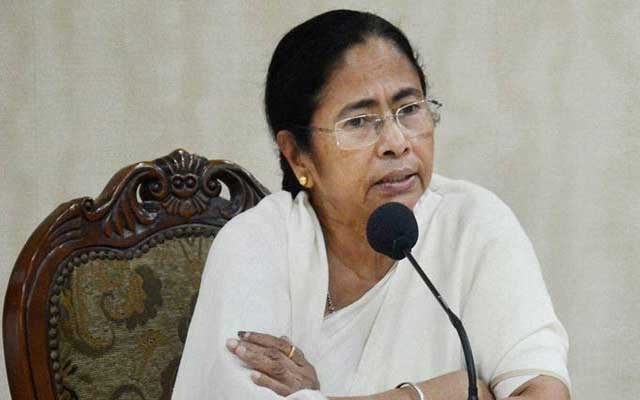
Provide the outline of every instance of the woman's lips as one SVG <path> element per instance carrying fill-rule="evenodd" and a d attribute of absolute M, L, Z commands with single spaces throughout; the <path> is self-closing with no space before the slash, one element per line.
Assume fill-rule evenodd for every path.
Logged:
<path fill-rule="evenodd" d="M 377 189 L 388 195 L 395 195 L 404 193 L 408 191 L 413 188 L 416 183 L 418 179 L 417 174 L 411 174 L 405 176 L 391 179 L 387 179 L 380 181 L 374 185 Z"/>

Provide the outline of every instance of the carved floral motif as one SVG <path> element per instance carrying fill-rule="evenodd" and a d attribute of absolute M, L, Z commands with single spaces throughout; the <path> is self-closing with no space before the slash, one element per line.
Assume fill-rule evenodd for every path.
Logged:
<path fill-rule="evenodd" d="M 115 175 L 97 199 L 85 198 L 76 200 L 74 205 L 68 209 L 66 216 L 62 216 L 52 231 L 55 238 L 51 243 L 56 246 L 82 237 L 83 220 L 100 221 L 105 236 L 111 238 L 127 238 L 146 230 L 158 220 L 159 214 L 164 213 L 188 220 L 207 212 L 210 217 L 216 214 L 226 220 L 253 206 L 268 193 L 267 189 L 242 168 L 230 162 L 218 160 L 210 161 L 202 157 L 179 149 L 168 155 L 152 162 L 142 162 L 123 169 Z M 230 199 L 224 199 L 220 197 L 223 183 L 229 189 Z"/>

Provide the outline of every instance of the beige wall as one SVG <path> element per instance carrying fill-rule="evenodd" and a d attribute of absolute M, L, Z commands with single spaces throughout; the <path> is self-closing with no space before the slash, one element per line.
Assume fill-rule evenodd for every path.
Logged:
<path fill-rule="evenodd" d="M 372 9 L 400 25 L 422 53 L 437 96 L 446 104 L 438 133 L 437 170 L 444 175 L 472 180 L 494 191 L 513 207 L 535 244 L 558 312 L 568 329 L 572 343 L 570 362 L 576 399 L 635 399 L 640 386 L 637 377 L 640 366 L 640 267 L 640 141 L 637 136 L 640 125 L 640 3 L 633 1 L 498 1 L 490 2 L 408 1 L 312 1 L 302 5 L 297 1 L 134 2 L 5 0 L 0 3 L 0 168 L 2 191 L 0 199 L 0 293 L 4 291 L 16 255 L 32 230 L 60 202 L 83 195 L 96 195 L 117 168 L 135 161 L 156 158 L 179 146 L 208 157 L 232 159 L 255 173 L 269 188 L 278 188 L 278 167 L 263 119 L 261 99 L 268 58 L 279 37 L 295 24 L 325 9 L 343 6 Z M 8 398 L 5 369 L 0 367 L 0 398 Z"/>

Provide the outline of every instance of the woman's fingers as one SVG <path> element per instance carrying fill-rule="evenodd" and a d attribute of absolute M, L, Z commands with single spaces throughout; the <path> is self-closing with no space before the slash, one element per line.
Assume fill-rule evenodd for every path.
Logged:
<path fill-rule="evenodd" d="M 260 382 L 260 386 L 268 387 L 278 394 L 286 392 L 286 396 L 303 388 L 318 390 L 320 386 L 315 369 L 311 364 L 307 362 L 302 351 L 294 347 L 286 337 L 277 338 L 271 335 L 253 332 L 238 332 L 240 340 L 232 339 L 227 340 L 227 348 L 239 358 L 250 368 L 262 374 L 255 377 Z"/>
<path fill-rule="evenodd" d="M 280 338 L 267 334 L 255 332 L 238 332 L 238 336 L 244 341 L 250 342 L 267 348 L 273 348 L 277 349 L 285 355 L 293 360 L 298 366 L 303 366 L 307 363 L 303 352 L 298 348 L 293 346 L 286 337 L 280 337 Z"/>
<path fill-rule="evenodd" d="M 285 384 L 292 384 L 291 378 L 295 369 L 300 368 L 294 362 L 286 357 L 282 352 L 275 348 L 269 347 L 265 347 L 246 341 L 240 341 L 232 351 L 244 362 L 251 368 L 264 373 L 272 377 Z"/>
<path fill-rule="evenodd" d="M 255 332 L 242 332 L 238 332 L 238 336 L 243 340 L 251 342 L 260 345 L 264 347 L 270 347 L 275 348 L 281 351 L 286 354 L 290 351 L 291 345 L 288 340 L 284 338 L 280 338 L 267 334 Z"/>

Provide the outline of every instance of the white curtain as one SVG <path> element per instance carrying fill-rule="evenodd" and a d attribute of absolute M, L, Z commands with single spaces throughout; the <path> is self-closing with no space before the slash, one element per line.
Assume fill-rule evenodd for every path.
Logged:
<path fill-rule="evenodd" d="M 436 96 L 445 104 L 442 123 L 437 131 L 437 171 L 443 175 L 471 180 L 494 191 L 512 207 L 535 244 L 557 312 L 571 336 L 570 366 L 576 399 L 592 400 L 604 398 L 634 399 L 640 387 L 636 374 L 640 367 L 640 267 L 640 138 L 640 3 L 633 1 L 448 2 L 444 1 L 267 1 L 6 1 L 0 3 L 0 287 L 2 297 L 16 256 L 34 228 L 60 203 L 84 195 L 96 196 L 117 169 L 132 162 L 159 157 L 180 146 L 210 158 L 226 158 L 243 165 L 274 191 L 279 187 L 279 170 L 262 111 L 263 86 L 269 58 L 280 36 L 296 24 L 324 10 L 342 7 L 371 10 L 402 27 L 421 54 Z M 9 398 L 5 369 L 0 367 L 0 398 Z"/>

